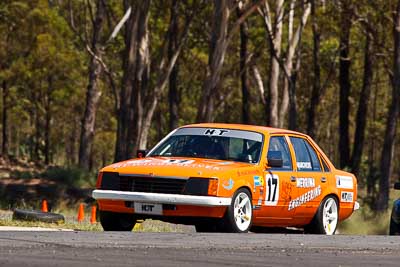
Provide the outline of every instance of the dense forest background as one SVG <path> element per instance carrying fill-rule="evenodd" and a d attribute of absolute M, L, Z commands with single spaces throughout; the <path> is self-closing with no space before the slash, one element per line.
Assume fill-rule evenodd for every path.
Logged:
<path fill-rule="evenodd" d="M 149 148 L 171 130 L 181 125 L 197 122 L 220 122 L 264 125 L 293 129 L 310 134 L 338 167 L 353 171 L 359 179 L 359 190 L 366 203 L 378 211 L 387 210 L 390 184 L 399 178 L 400 168 L 397 138 L 400 98 L 400 1 L 336 0 L 190 0 L 186 1 L 126 0 L 0 0 L 0 18 L 1 154 L 4 159 L 20 159 L 46 165 L 75 166 L 88 170 L 95 170 L 114 161 L 133 157 L 137 149 Z"/>

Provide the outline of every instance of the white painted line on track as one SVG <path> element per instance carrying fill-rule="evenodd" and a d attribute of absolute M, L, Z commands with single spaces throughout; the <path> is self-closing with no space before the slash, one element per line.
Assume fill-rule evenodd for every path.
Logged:
<path fill-rule="evenodd" d="M 53 228 L 34 227 L 24 227 L 6 226 L 0 226 L 0 231 L 28 231 L 32 232 L 36 231 L 40 232 L 47 231 L 53 231 L 51 232 L 58 231 L 75 231 L 71 229 Z"/>

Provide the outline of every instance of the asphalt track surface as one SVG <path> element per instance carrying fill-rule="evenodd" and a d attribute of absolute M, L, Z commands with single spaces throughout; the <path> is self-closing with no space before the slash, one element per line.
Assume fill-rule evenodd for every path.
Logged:
<path fill-rule="evenodd" d="M 0 266 L 153 266 L 291 266 L 400 266 L 400 236 L 325 236 L 294 234 L 211 234 L 189 233 L 148 233 L 88 232 L 13 232 L 0 232 Z"/>

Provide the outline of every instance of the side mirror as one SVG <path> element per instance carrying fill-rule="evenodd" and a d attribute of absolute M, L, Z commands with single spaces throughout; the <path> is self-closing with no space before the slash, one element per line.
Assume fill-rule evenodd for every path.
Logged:
<path fill-rule="evenodd" d="M 269 151 L 267 157 L 268 165 L 269 167 L 280 168 L 283 166 L 283 162 L 282 155 L 281 151 Z"/>
<path fill-rule="evenodd" d="M 147 150 L 137 150 L 137 155 L 136 153 L 137 157 L 138 158 L 144 158 L 146 156 L 147 152 Z"/>
<path fill-rule="evenodd" d="M 400 190 L 400 182 L 396 182 L 394 185 L 394 189 L 399 190 Z"/>

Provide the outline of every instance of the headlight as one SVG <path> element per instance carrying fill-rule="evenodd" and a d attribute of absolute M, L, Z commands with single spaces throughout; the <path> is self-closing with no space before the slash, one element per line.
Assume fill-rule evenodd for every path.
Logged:
<path fill-rule="evenodd" d="M 213 195 L 217 195 L 218 187 L 218 179 L 216 178 L 200 178 L 192 177 L 188 179 L 184 189 L 183 194 L 190 195 L 198 195 L 202 196 Z"/>

